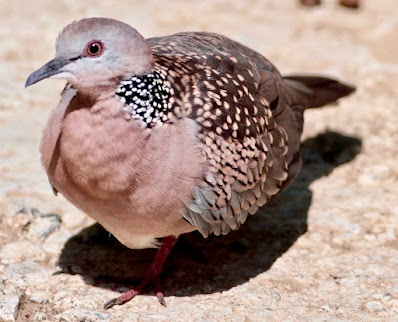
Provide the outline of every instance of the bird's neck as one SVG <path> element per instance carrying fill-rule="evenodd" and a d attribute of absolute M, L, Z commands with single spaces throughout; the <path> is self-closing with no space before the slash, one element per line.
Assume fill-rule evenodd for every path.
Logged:
<path fill-rule="evenodd" d="M 107 83 L 101 84 L 96 84 L 93 86 L 81 86 L 81 84 L 73 84 L 72 82 L 72 87 L 76 89 L 81 97 L 85 97 L 88 101 L 96 102 L 101 101 L 105 101 L 115 96 L 115 89 L 117 86 L 117 82 L 111 82 Z"/>
<path fill-rule="evenodd" d="M 167 120 L 168 105 L 170 88 L 165 83 L 163 75 L 155 71 L 142 75 L 135 75 L 121 81 L 116 91 L 116 93 L 121 99 L 124 105 L 123 110 L 133 119 L 140 119 L 145 123 L 147 127 L 152 127 Z"/>

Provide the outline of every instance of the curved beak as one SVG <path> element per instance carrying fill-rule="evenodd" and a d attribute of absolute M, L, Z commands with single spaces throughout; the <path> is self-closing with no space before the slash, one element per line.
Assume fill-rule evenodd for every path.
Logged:
<path fill-rule="evenodd" d="M 39 69 L 35 71 L 30 75 L 26 81 L 25 86 L 25 88 L 42 80 L 62 72 L 61 68 L 71 62 L 69 61 L 71 60 L 64 58 L 55 58 L 47 63 Z"/>

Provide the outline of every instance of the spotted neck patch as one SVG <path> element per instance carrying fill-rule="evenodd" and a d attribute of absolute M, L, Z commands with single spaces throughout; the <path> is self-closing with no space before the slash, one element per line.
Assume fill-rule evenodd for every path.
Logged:
<path fill-rule="evenodd" d="M 164 77 L 156 71 L 155 72 L 139 76 L 133 76 L 128 79 L 122 81 L 117 89 L 116 94 L 121 97 L 121 99 L 124 104 L 123 110 L 133 119 L 139 119 L 143 121 L 148 128 L 154 127 L 156 125 L 167 121 L 168 101 L 170 91 L 168 87 L 164 82 Z"/>

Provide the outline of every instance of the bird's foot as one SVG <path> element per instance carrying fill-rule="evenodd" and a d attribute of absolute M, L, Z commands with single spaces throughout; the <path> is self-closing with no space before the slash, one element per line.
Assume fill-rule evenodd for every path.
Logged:
<path fill-rule="evenodd" d="M 120 305 L 130 300 L 138 294 L 141 292 L 137 291 L 139 290 L 131 289 L 120 296 L 116 298 L 114 298 L 108 301 L 104 304 L 104 308 L 107 309 L 108 309 L 114 306 L 115 305 Z"/>
<path fill-rule="evenodd" d="M 133 288 L 124 293 L 120 296 L 116 298 L 114 298 L 108 301 L 104 304 L 104 308 L 107 309 L 111 308 L 115 305 L 121 305 L 129 301 L 142 292 L 148 285 L 152 283 L 154 286 L 156 295 L 161 305 L 166 306 L 165 297 L 160 285 L 160 277 L 158 276 L 153 280 L 155 281 L 148 281 L 144 279 L 136 288 Z"/>
<path fill-rule="evenodd" d="M 121 305 L 129 301 L 139 294 L 150 284 L 154 285 L 155 293 L 161 305 L 166 306 L 164 295 L 161 289 L 160 279 L 160 275 L 163 268 L 163 265 L 177 240 L 177 238 L 173 236 L 168 236 L 163 239 L 162 244 L 155 257 L 152 263 L 148 269 L 142 282 L 136 287 L 124 293 L 120 296 L 116 298 L 110 300 L 104 304 L 104 308 L 108 309 L 116 305 Z"/>

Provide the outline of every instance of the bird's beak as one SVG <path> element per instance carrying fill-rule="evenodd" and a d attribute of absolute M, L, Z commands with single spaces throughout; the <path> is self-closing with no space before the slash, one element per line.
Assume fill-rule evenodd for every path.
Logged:
<path fill-rule="evenodd" d="M 71 62 L 69 61 L 71 60 L 64 58 L 60 58 L 60 57 L 52 60 L 47 63 L 39 69 L 35 71 L 30 75 L 26 81 L 25 86 L 26 87 L 27 87 L 40 81 L 44 79 L 52 76 L 62 72 L 61 68 Z"/>

